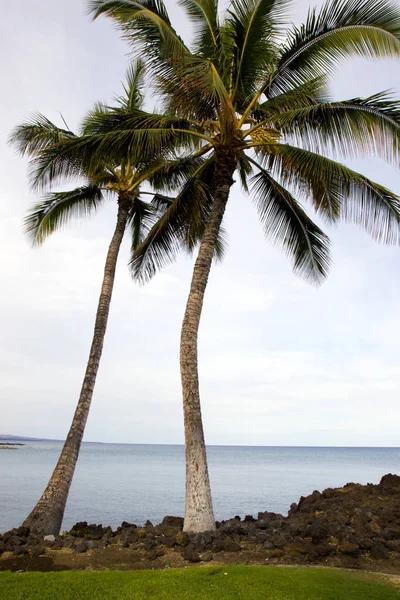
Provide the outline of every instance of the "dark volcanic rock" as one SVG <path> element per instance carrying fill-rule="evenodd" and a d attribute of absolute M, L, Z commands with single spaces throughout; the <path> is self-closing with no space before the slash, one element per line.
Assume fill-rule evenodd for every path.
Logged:
<path fill-rule="evenodd" d="M 343 543 L 337 547 L 337 552 L 341 553 L 342 554 L 354 556 L 358 556 L 360 552 L 359 546 L 357 544 L 351 543 Z"/>
<path fill-rule="evenodd" d="M 386 543 L 386 546 L 391 550 L 400 553 L 400 539 L 396 539 L 398 540 L 391 540 Z"/>
<path fill-rule="evenodd" d="M 185 547 L 183 554 L 183 558 L 188 561 L 192 563 L 196 563 L 201 561 L 201 559 L 198 553 L 192 544 L 189 544 L 189 545 Z"/>
<path fill-rule="evenodd" d="M 184 519 L 182 517 L 170 516 L 166 516 L 163 520 L 160 525 L 163 526 L 175 528 L 180 529 L 182 530 L 183 528 Z"/>
<path fill-rule="evenodd" d="M 142 568 L 146 562 L 159 559 L 155 564 L 149 563 L 148 568 L 165 566 L 184 559 L 190 562 L 209 561 L 214 558 L 221 560 L 217 553 L 231 553 L 228 562 L 254 562 L 267 560 L 272 562 L 298 564 L 318 563 L 349 568 L 376 568 L 383 571 L 400 572 L 400 476 L 389 474 L 383 477 L 378 485 L 349 483 L 341 488 L 328 488 L 322 492 L 314 491 L 311 495 L 301 498 L 298 504 L 292 504 L 287 517 L 269 511 L 259 512 L 256 519 L 248 514 L 242 521 L 239 516 L 217 523 L 217 530 L 194 535 L 183 532 L 183 518 L 168 516 L 158 525 L 154 526 L 148 520 L 142 528 L 124 521 L 114 533 L 110 527 L 79 522 L 69 532 L 56 537 L 54 541 L 45 541 L 42 536 L 34 536 L 27 527 L 17 528 L 0 535 L 0 570 L 8 568 L 12 560 L 13 569 L 20 565 L 26 570 L 39 561 L 43 564 L 53 564 L 52 554 L 58 549 L 69 548 L 80 553 L 93 550 L 90 555 L 96 564 L 103 548 L 110 547 L 104 555 L 136 558 Z M 92 564 L 83 557 L 71 564 Z M 123 548 L 130 548 L 124 554 Z"/>
<path fill-rule="evenodd" d="M 41 546 L 37 545 L 30 548 L 30 553 L 32 557 L 37 557 L 43 555 L 45 551 Z"/>
<path fill-rule="evenodd" d="M 205 552 L 200 555 L 202 562 L 209 562 L 213 560 L 213 555 L 209 552 Z"/>
<path fill-rule="evenodd" d="M 382 488 L 386 488 L 387 491 L 391 490 L 395 491 L 400 492 L 400 476 L 393 474 L 389 473 L 389 474 L 383 476 L 380 481 L 379 486 Z"/>
<path fill-rule="evenodd" d="M 72 528 L 69 533 L 71 535 L 75 537 L 91 539 L 96 539 L 100 540 L 107 534 L 112 531 L 110 527 L 104 527 L 100 524 L 101 525 L 92 524 L 88 525 L 86 521 L 82 522 L 77 522 Z"/>
<path fill-rule="evenodd" d="M 162 536 L 159 538 L 159 542 L 163 545 L 169 548 L 173 547 L 175 543 L 175 541 L 172 537 L 166 536 Z"/>
<path fill-rule="evenodd" d="M 285 535 L 284 535 L 280 533 L 270 537 L 268 540 L 275 548 L 283 548 L 288 542 L 288 540 Z"/>
<path fill-rule="evenodd" d="M 259 512 L 257 520 L 255 526 L 262 529 L 269 528 L 280 528 L 285 518 L 280 514 L 272 512 L 264 511 L 266 512 Z"/>
<path fill-rule="evenodd" d="M 135 524 L 128 523 L 130 522 L 123 521 L 121 524 L 120 529 L 134 528 L 138 528 L 137 527 Z"/>
<path fill-rule="evenodd" d="M 240 533 L 243 529 L 243 525 L 240 520 L 239 520 L 235 518 L 225 521 L 222 522 L 218 530 L 220 532 L 224 532 L 228 534 L 236 533 Z"/>
<path fill-rule="evenodd" d="M 221 536 L 213 541 L 212 546 L 212 551 L 217 552 L 215 553 L 222 552 L 237 552 L 241 550 L 240 544 L 228 536 Z"/>
<path fill-rule="evenodd" d="M 87 551 L 88 549 L 87 543 L 83 541 L 78 541 L 74 544 L 73 548 L 76 552 L 81 553 L 83 553 Z"/>
<path fill-rule="evenodd" d="M 28 554 L 28 548 L 26 544 L 24 544 L 15 548 L 12 554 L 16 556 Z"/>
<path fill-rule="evenodd" d="M 152 537 L 146 537 L 144 541 L 144 548 L 148 551 L 149 551 L 155 548 L 157 544 L 156 543 L 155 539 L 150 538 Z"/>
<path fill-rule="evenodd" d="M 251 515 L 246 515 L 244 519 L 244 522 L 248 522 L 252 523 L 256 522 L 256 519 Z"/>
<path fill-rule="evenodd" d="M 385 559 L 389 558 L 389 551 L 380 543 L 376 543 L 371 546 L 370 550 L 370 554 L 373 558 L 378 559 Z"/>
<path fill-rule="evenodd" d="M 183 547 L 187 546 L 190 540 L 188 534 L 184 532 L 181 532 L 177 534 L 175 538 L 175 542 L 178 546 L 182 546 Z"/>
<path fill-rule="evenodd" d="M 211 548 L 214 537 L 210 532 L 205 532 L 201 534 L 196 534 L 191 537 L 190 543 L 198 553 L 204 552 L 206 550 Z"/>
<path fill-rule="evenodd" d="M 304 530 L 302 534 L 303 537 L 311 537 L 313 543 L 317 544 L 321 542 L 327 538 L 331 533 L 331 529 L 327 520 L 327 516 L 319 517 Z"/>

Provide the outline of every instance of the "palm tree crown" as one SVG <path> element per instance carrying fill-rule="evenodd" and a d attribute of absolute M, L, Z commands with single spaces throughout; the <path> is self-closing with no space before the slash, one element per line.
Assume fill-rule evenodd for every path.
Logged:
<path fill-rule="evenodd" d="M 79 156 L 69 157 L 65 151 L 69 141 L 76 143 L 85 139 L 93 128 L 93 124 L 106 115 L 123 114 L 135 109 L 139 109 L 144 99 L 142 91 L 144 70 L 142 63 L 139 61 L 129 67 L 124 86 L 124 95 L 117 98 L 116 106 L 110 107 L 99 103 L 88 113 L 83 121 L 79 136 L 69 130 L 58 127 L 41 114 L 35 114 L 30 121 L 16 127 L 11 134 L 10 141 L 21 154 L 27 154 L 31 157 L 30 170 L 31 187 L 36 191 L 51 190 L 31 210 L 24 220 L 25 229 L 34 246 L 42 244 L 48 236 L 63 226 L 73 217 L 87 216 L 95 212 L 108 197 L 116 195 L 118 200 L 126 201 L 129 205 L 127 221 L 131 231 L 132 251 L 144 240 L 149 230 L 168 201 L 167 198 L 152 194 L 153 198 L 152 202 L 147 202 L 142 198 L 149 193 L 141 190 L 140 186 L 152 171 L 138 154 L 104 154 L 94 167 L 91 163 L 90 151 Z M 52 188 L 62 182 L 80 179 L 82 184 L 72 190 L 52 192 Z"/>
<path fill-rule="evenodd" d="M 156 142 L 168 142 L 172 133 L 184 153 L 204 157 L 197 176 L 209 187 L 215 179 L 215 165 L 230 156 L 246 191 L 250 187 L 266 233 L 292 257 L 296 271 L 317 283 L 326 275 L 330 260 L 328 238 L 303 210 L 297 198 L 306 195 L 318 214 L 330 222 L 340 219 L 355 221 L 364 227 L 379 241 L 391 243 L 399 240 L 399 202 L 397 197 L 382 186 L 321 154 L 335 151 L 338 155 L 348 157 L 362 153 L 379 154 L 393 162 L 399 159 L 400 104 L 386 93 L 338 102 L 330 102 L 326 93 L 326 74 L 332 71 L 339 59 L 348 55 L 377 56 L 400 56 L 400 12 L 396 6 L 385 0 L 342 1 L 334 0 L 326 3 L 319 12 L 311 11 L 305 24 L 301 28 L 291 27 L 286 33 L 286 41 L 282 43 L 287 5 L 287 0 L 236 0 L 232 2 L 223 21 L 218 16 L 218 2 L 207 0 L 183 0 L 179 2 L 196 27 L 195 46 L 190 50 L 174 30 L 162 1 L 94 0 L 92 7 L 95 17 L 105 12 L 116 19 L 135 49 L 146 57 L 168 116 L 131 113 L 109 123 L 109 143 L 117 145 L 136 139 L 150 150 Z M 162 257 L 158 251 L 164 237 L 173 234 L 173 224 L 166 217 L 135 255 L 135 273 L 145 279 L 171 257 L 162 245 Z M 169 213 L 174 216 L 177 207 L 171 206 Z"/>

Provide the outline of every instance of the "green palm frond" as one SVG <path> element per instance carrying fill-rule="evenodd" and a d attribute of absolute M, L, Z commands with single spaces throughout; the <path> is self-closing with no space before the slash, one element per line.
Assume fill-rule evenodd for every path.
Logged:
<path fill-rule="evenodd" d="M 144 242 L 138 247 L 131 260 L 132 275 L 143 282 L 150 280 L 162 268 L 174 261 L 181 248 L 191 251 L 200 240 L 203 234 L 206 221 L 213 202 L 212 194 L 214 181 L 215 165 L 213 158 L 205 161 L 192 177 L 184 185 L 178 195 L 152 229 Z M 224 245 L 223 234 L 216 250 L 222 252 Z"/>
<path fill-rule="evenodd" d="M 82 121 L 80 131 L 81 136 L 88 136 L 95 135 L 101 132 L 102 125 L 105 119 L 106 121 L 109 116 L 111 112 L 112 115 L 115 111 L 109 106 L 101 102 L 95 102 L 93 106 L 86 113 Z"/>
<path fill-rule="evenodd" d="M 244 152 L 242 152 L 239 157 L 237 170 L 243 190 L 247 193 L 249 191 L 248 184 L 248 179 L 250 175 L 252 175 L 253 171 L 252 166 L 248 158 Z"/>
<path fill-rule="evenodd" d="M 145 69 L 144 62 L 140 59 L 138 59 L 129 65 L 126 75 L 126 80 L 123 86 L 125 94 L 117 97 L 118 109 L 125 113 L 142 107 L 144 99 L 144 83 Z"/>
<path fill-rule="evenodd" d="M 214 62 L 201 57 L 187 54 L 171 68 L 157 78 L 157 89 L 166 100 L 165 107 L 167 113 L 176 114 L 200 121 L 216 118 L 218 113 L 223 114 L 224 110 L 233 111 L 229 92 L 219 71 Z"/>
<path fill-rule="evenodd" d="M 95 173 L 107 164 L 114 165 L 124 157 L 129 157 L 132 163 L 140 164 L 150 161 L 156 161 L 158 157 L 171 152 L 177 145 L 182 148 L 191 149 L 202 140 L 202 136 L 190 130 L 178 130 L 172 125 L 168 128 L 160 126 L 156 121 L 146 121 L 150 126 L 146 129 L 144 124 L 135 118 L 124 118 L 112 114 L 106 115 L 96 124 L 92 122 L 93 128 L 98 126 L 103 132 L 63 141 L 40 152 L 33 162 L 30 176 L 32 188 L 39 190 L 58 183 L 62 179 L 69 179 Z M 114 121 L 119 123 L 119 127 L 108 129 L 107 125 Z M 175 118 L 173 124 L 178 123 Z M 137 128 L 141 124 L 143 128 Z"/>
<path fill-rule="evenodd" d="M 29 180 L 32 190 L 37 191 L 41 191 L 52 188 L 62 182 L 73 181 L 80 178 L 87 179 L 88 173 L 93 172 L 97 173 L 100 167 L 100 163 L 92 164 L 92 158 L 93 158 L 89 144 L 83 144 L 81 136 L 75 138 L 63 140 L 38 152 L 31 161 L 29 167 Z"/>
<path fill-rule="evenodd" d="M 258 105 L 256 112 L 259 121 L 266 119 L 267 115 L 271 120 L 276 115 L 297 110 L 303 108 L 307 109 L 317 104 L 321 104 L 322 101 L 327 101 L 327 94 L 328 84 L 326 76 L 320 76 L 310 79 L 291 90 L 278 94 L 264 102 Z"/>
<path fill-rule="evenodd" d="M 331 260 L 329 239 L 304 211 L 294 197 L 265 170 L 251 159 L 254 164 L 260 171 L 252 177 L 250 184 L 256 207 L 266 234 L 275 244 L 283 249 L 288 257 L 292 259 L 295 273 L 316 284 L 320 283 L 327 275 Z"/>
<path fill-rule="evenodd" d="M 109 127 L 109 119 L 106 118 L 115 115 L 117 119 L 119 115 L 125 115 L 138 116 L 145 113 L 140 110 L 144 101 L 144 82 L 145 70 L 144 63 L 139 59 L 129 65 L 123 85 L 124 94 L 115 97 L 116 105 L 112 106 L 100 102 L 96 102 L 90 110 L 86 114 L 82 122 L 81 129 L 81 135 L 94 135 L 103 131 L 104 127 Z"/>
<path fill-rule="evenodd" d="M 221 51 L 221 36 L 218 13 L 218 0 L 179 0 L 178 4 L 183 7 L 190 20 L 194 23 L 195 29 L 194 53 L 211 60 L 215 59 L 218 51 Z"/>
<path fill-rule="evenodd" d="M 75 134 L 69 130 L 58 127 L 43 115 L 39 113 L 34 113 L 28 121 L 14 128 L 9 137 L 9 142 L 20 154 L 32 156 L 38 152 L 65 139 L 75 138 Z"/>
<path fill-rule="evenodd" d="M 155 69 L 164 69 L 171 65 L 171 57 L 176 58 L 189 52 L 183 41 L 173 28 L 169 18 L 168 13 L 162 0 L 143 0 L 139 2 L 131 0 L 92 0 L 89 4 L 89 10 L 94 19 L 104 14 L 110 16 L 117 22 L 126 38 L 135 42 L 135 48 L 139 56 Z"/>
<path fill-rule="evenodd" d="M 160 211 L 162 214 L 171 206 L 175 199 L 174 197 L 167 196 L 163 194 L 157 193 L 153 193 L 155 194 L 150 194 L 153 196 L 150 202 L 152 206 L 154 206 L 156 210 Z"/>
<path fill-rule="evenodd" d="M 363 154 L 378 155 L 392 163 L 398 164 L 400 159 L 400 102 L 393 99 L 385 92 L 364 99 L 358 98 L 341 102 L 327 102 L 284 112 L 274 117 L 274 122 L 283 134 L 288 135 L 308 149 L 320 152 L 333 151 L 342 156 L 350 158 Z"/>
<path fill-rule="evenodd" d="M 312 203 L 317 213 L 330 222 L 339 220 L 350 221 L 362 226 L 376 240 L 387 244 L 400 242 L 400 201 L 397 196 L 382 186 L 370 180 L 364 176 L 341 164 L 317 154 L 296 147 L 281 144 L 270 148 L 265 159 L 266 166 L 275 173 L 283 184 L 306 196 Z"/>
<path fill-rule="evenodd" d="M 87 146 L 93 149 L 93 160 L 99 159 L 107 153 L 110 158 L 123 155 L 130 157 L 132 162 L 142 161 L 140 162 L 154 161 L 159 157 L 167 154 L 174 150 L 177 146 L 186 152 L 195 148 L 197 149 L 204 139 L 209 140 L 204 136 L 190 130 L 179 130 L 172 128 L 167 129 L 161 127 L 157 127 L 145 129 L 138 129 L 133 126 L 130 128 L 112 130 L 101 135 L 93 136 L 91 139 L 83 140 L 81 147 Z"/>
<path fill-rule="evenodd" d="M 33 245 L 41 245 L 49 235 L 58 230 L 68 223 L 71 219 L 76 218 L 85 217 L 96 211 L 104 198 L 102 192 L 98 187 L 90 185 L 86 185 L 67 192 L 60 192 L 49 194 L 40 202 L 35 205 L 24 219 L 24 228 Z"/>
<path fill-rule="evenodd" d="M 80 140 L 79 144 L 98 144 L 101 148 L 101 142 L 104 138 L 104 147 L 112 142 L 116 144 L 120 134 L 124 138 L 127 134 L 132 136 L 132 141 L 136 141 L 133 137 L 143 139 L 147 136 L 159 136 L 161 140 L 170 137 L 171 131 L 176 137 L 177 141 L 175 145 L 179 147 L 187 142 L 191 145 L 195 143 L 197 139 L 203 139 L 210 142 L 200 126 L 185 118 L 147 112 L 139 110 L 131 110 L 127 114 L 117 111 L 102 110 L 101 105 L 97 105 L 97 109 L 90 114 L 87 131 L 88 135 L 87 140 Z M 122 149 L 125 153 L 125 144 Z M 175 146 L 171 146 L 174 151 Z"/>
<path fill-rule="evenodd" d="M 276 45 L 275 36 L 282 21 L 283 14 L 288 4 L 288 0 L 232 0 L 228 12 L 228 21 L 232 32 L 234 61 L 232 78 L 234 83 L 233 96 L 233 101 L 239 112 L 249 103 L 254 95 L 259 91 L 262 80 L 265 79 L 265 73 L 269 71 L 274 63 L 276 54 Z"/>
<path fill-rule="evenodd" d="M 196 174 L 205 161 L 204 157 L 188 155 L 180 158 L 170 158 L 169 160 L 165 160 L 148 178 L 149 182 L 155 190 L 163 190 L 171 192 L 177 190 L 182 186 Z"/>
<path fill-rule="evenodd" d="M 133 253 L 139 245 L 143 242 L 161 214 L 165 211 L 165 204 L 157 206 L 152 203 L 147 203 L 136 197 L 133 201 L 133 205 L 128 218 L 128 226 L 130 227 L 131 237 L 131 252 Z"/>
<path fill-rule="evenodd" d="M 398 5 L 389 0 L 328 0 L 319 11 L 312 9 L 309 13 L 306 23 L 299 28 L 293 27 L 288 36 L 288 42 L 283 46 L 277 69 L 272 79 L 266 83 L 266 94 L 270 96 L 291 89 L 306 79 L 331 72 L 337 63 L 347 57 L 357 55 L 364 57 L 391 57 L 400 55 L 400 11 Z"/>

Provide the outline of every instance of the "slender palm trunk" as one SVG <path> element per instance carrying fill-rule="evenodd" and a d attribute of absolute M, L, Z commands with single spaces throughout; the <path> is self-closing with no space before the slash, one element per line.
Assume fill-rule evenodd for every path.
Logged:
<path fill-rule="evenodd" d="M 198 331 L 205 292 L 217 241 L 218 235 L 233 181 L 232 177 L 237 163 L 232 156 L 226 155 L 217 159 L 216 185 L 213 208 L 210 213 L 194 268 L 191 285 L 182 326 L 180 349 L 180 361 L 183 402 L 185 437 L 186 469 L 186 501 L 184 525 L 184 532 L 202 532 L 216 529 L 213 511 L 201 411 L 198 372 Z"/>
<path fill-rule="evenodd" d="M 130 202 L 128 198 L 120 197 L 118 204 L 118 214 L 116 227 L 108 251 L 105 265 L 103 281 L 97 311 L 93 339 L 88 362 L 78 402 L 70 429 L 57 464 L 44 492 L 36 505 L 23 524 L 29 527 L 32 532 L 43 535 L 52 534 L 57 535 L 60 530 L 70 487 L 78 457 L 88 415 L 102 352 L 114 282 L 116 266 L 120 247 L 127 223 L 130 207 Z"/>

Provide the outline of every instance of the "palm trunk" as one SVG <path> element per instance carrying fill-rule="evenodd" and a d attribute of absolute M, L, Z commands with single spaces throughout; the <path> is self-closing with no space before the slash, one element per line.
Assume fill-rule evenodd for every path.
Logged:
<path fill-rule="evenodd" d="M 195 265 L 181 333 L 180 360 L 184 418 L 186 466 L 186 501 L 184 525 L 184 532 L 202 532 L 216 529 L 213 511 L 201 411 L 198 372 L 198 332 L 205 291 L 221 224 L 233 181 L 232 177 L 236 167 L 236 162 L 232 156 L 217 157 L 216 184 L 213 207 L 210 213 Z"/>
<path fill-rule="evenodd" d="M 118 214 L 116 227 L 107 254 L 101 291 L 97 311 L 92 345 L 79 399 L 70 429 L 57 464 L 44 492 L 36 505 L 23 524 L 30 528 L 32 532 L 43 535 L 52 534 L 57 535 L 60 531 L 68 495 L 77 461 L 89 411 L 102 352 L 114 282 L 116 266 L 120 247 L 127 223 L 130 207 L 130 199 L 120 197 L 118 204 Z"/>

